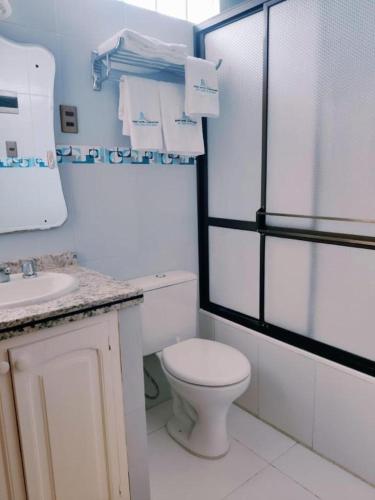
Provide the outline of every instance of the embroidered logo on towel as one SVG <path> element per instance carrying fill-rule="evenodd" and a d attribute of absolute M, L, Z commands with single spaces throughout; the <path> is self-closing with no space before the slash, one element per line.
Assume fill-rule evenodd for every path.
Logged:
<path fill-rule="evenodd" d="M 137 126 L 153 127 L 158 126 L 160 122 L 157 120 L 148 120 L 145 115 L 144 112 L 140 112 L 137 120 L 132 120 L 132 123 Z"/>
<path fill-rule="evenodd" d="M 197 123 L 197 121 L 195 121 L 188 117 L 184 111 L 182 114 L 182 117 L 178 119 L 175 119 L 175 123 L 178 125 L 187 126 L 195 126 Z"/>
<path fill-rule="evenodd" d="M 193 87 L 196 91 L 207 94 L 217 94 L 218 91 L 219 90 L 208 86 L 208 85 L 206 81 L 207 80 L 201 79 L 199 84 L 195 84 Z"/>

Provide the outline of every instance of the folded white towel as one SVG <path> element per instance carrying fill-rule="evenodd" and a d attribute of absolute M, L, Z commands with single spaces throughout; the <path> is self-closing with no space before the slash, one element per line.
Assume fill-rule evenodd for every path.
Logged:
<path fill-rule="evenodd" d="M 169 43 L 164 42 L 155 38 L 144 35 L 129 29 L 123 29 L 115 34 L 115 35 L 100 45 L 97 50 L 100 55 L 115 48 L 121 42 L 123 48 L 144 57 L 162 59 L 168 63 L 184 65 L 188 52 L 187 46 L 183 44 Z"/>
<path fill-rule="evenodd" d="M 8 0 L 0 0 L 0 20 L 6 19 L 7 18 L 11 15 L 12 11 L 11 7 Z"/>
<path fill-rule="evenodd" d="M 184 105 L 185 90 L 184 85 L 164 82 L 160 82 L 159 85 L 164 142 L 167 152 L 176 154 L 194 156 L 204 154 L 204 147 L 201 118 L 190 118 L 185 114 Z"/>
<path fill-rule="evenodd" d="M 129 119 L 131 148 L 143 151 L 147 150 L 156 151 L 163 151 L 163 144 L 160 107 L 159 92 L 158 82 L 153 80 L 149 80 L 132 76 L 124 76 L 126 88 L 126 101 L 128 105 L 128 112 L 127 112 Z"/>
<path fill-rule="evenodd" d="M 188 57 L 185 64 L 185 82 L 186 86 L 185 99 L 185 111 L 188 116 L 200 116 L 215 117 L 219 116 L 219 96 L 217 71 L 214 63 L 206 60 L 193 57 Z"/>
<path fill-rule="evenodd" d="M 127 84 L 127 80 L 124 75 L 120 77 L 119 88 L 119 104 L 118 115 L 119 119 L 123 122 L 122 130 L 122 134 L 126 136 L 130 136 L 130 126 L 129 109 L 129 105 L 127 99 L 128 93 Z"/>

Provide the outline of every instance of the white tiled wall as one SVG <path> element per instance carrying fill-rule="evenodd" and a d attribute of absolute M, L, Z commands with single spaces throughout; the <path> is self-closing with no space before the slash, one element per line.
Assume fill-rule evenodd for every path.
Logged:
<path fill-rule="evenodd" d="M 258 340 L 259 352 L 259 365 L 258 369 L 259 383 L 259 417 L 281 429 L 285 432 L 308 446 L 312 446 L 313 422 L 313 406 L 315 361 L 275 344 Z"/>
<path fill-rule="evenodd" d="M 201 310 L 200 315 L 201 336 L 217 340 L 237 348 L 247 356 L 252 366 L 252 380 L 250 388 L 237 403 L 244 408 L 283 431 L 289 435 L 372 484 L 375 484 L 375 379 L 329 361 L 235 324 L 229 321 Z"/>
<path fill-rule="evenodd" d="M 251 382 L 250 386 L 244 394 L 239 398 L 238 403 L 239 405 L 255 414 L 258 414 L 259 407 L 258 396 L 258 344 L 256 339 L 247 334 L 247 330 L 239 326 L 219 321 L 215 321 L 212 327 L 214 330 L 214 336 L 216 340 L 232 346 L 236 348 L 246 355 L 251 365 Z M 206 321 L 208 322 L 208 316 Z"/>
<path fill-rule="evenodd" d="M 375 482 L 375 383 L 360 377 L 356 377 L 326 365 L 317 364 L 314 437 L 313 445 L 318 452 L 327 456 L 370 482 Z"/>

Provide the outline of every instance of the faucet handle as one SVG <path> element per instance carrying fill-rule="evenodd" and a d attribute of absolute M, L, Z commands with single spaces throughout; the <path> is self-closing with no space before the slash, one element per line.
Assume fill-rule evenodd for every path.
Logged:
<path fill-rule="evenodd" d="M 6 275 L 10 275 L 11 274 L 11 270 L 10 269 L 7 265 L 3 264 L 0 264 L 0 272 Z"/>
<path fill-rule="evenodd" d="M 23 277 L 26 278 L 36 277 L 37 275 L 36 269 L 36 265 L 34 260 L 24 260 L 26 261 L 22 261 L 21 267 L 22 269 Z"/>
<path fill-rule="evenodd" d="M 0 283 L 10 282 L 10 277 L 11 271 L 9 267 L 8 266 L 4 264 L 2 266 L 0 263 Z"/>

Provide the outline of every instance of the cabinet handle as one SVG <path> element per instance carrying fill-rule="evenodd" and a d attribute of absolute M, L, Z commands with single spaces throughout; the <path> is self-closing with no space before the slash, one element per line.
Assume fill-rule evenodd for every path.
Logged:
<path fill-rule="evenodd" d="M 27 371 L 30 367 L 30 363 L 29 359 L 25 357 L 21 357 L 15 361 L 15 367 L 17 371 Z"/>
<path fill-rule="evenodd" d="M 10 366 L 8 362 L 4 361 L 2 362 L 0 362 L 0 375 L 4 375 L 8 373 L 10 369 Z"/>

